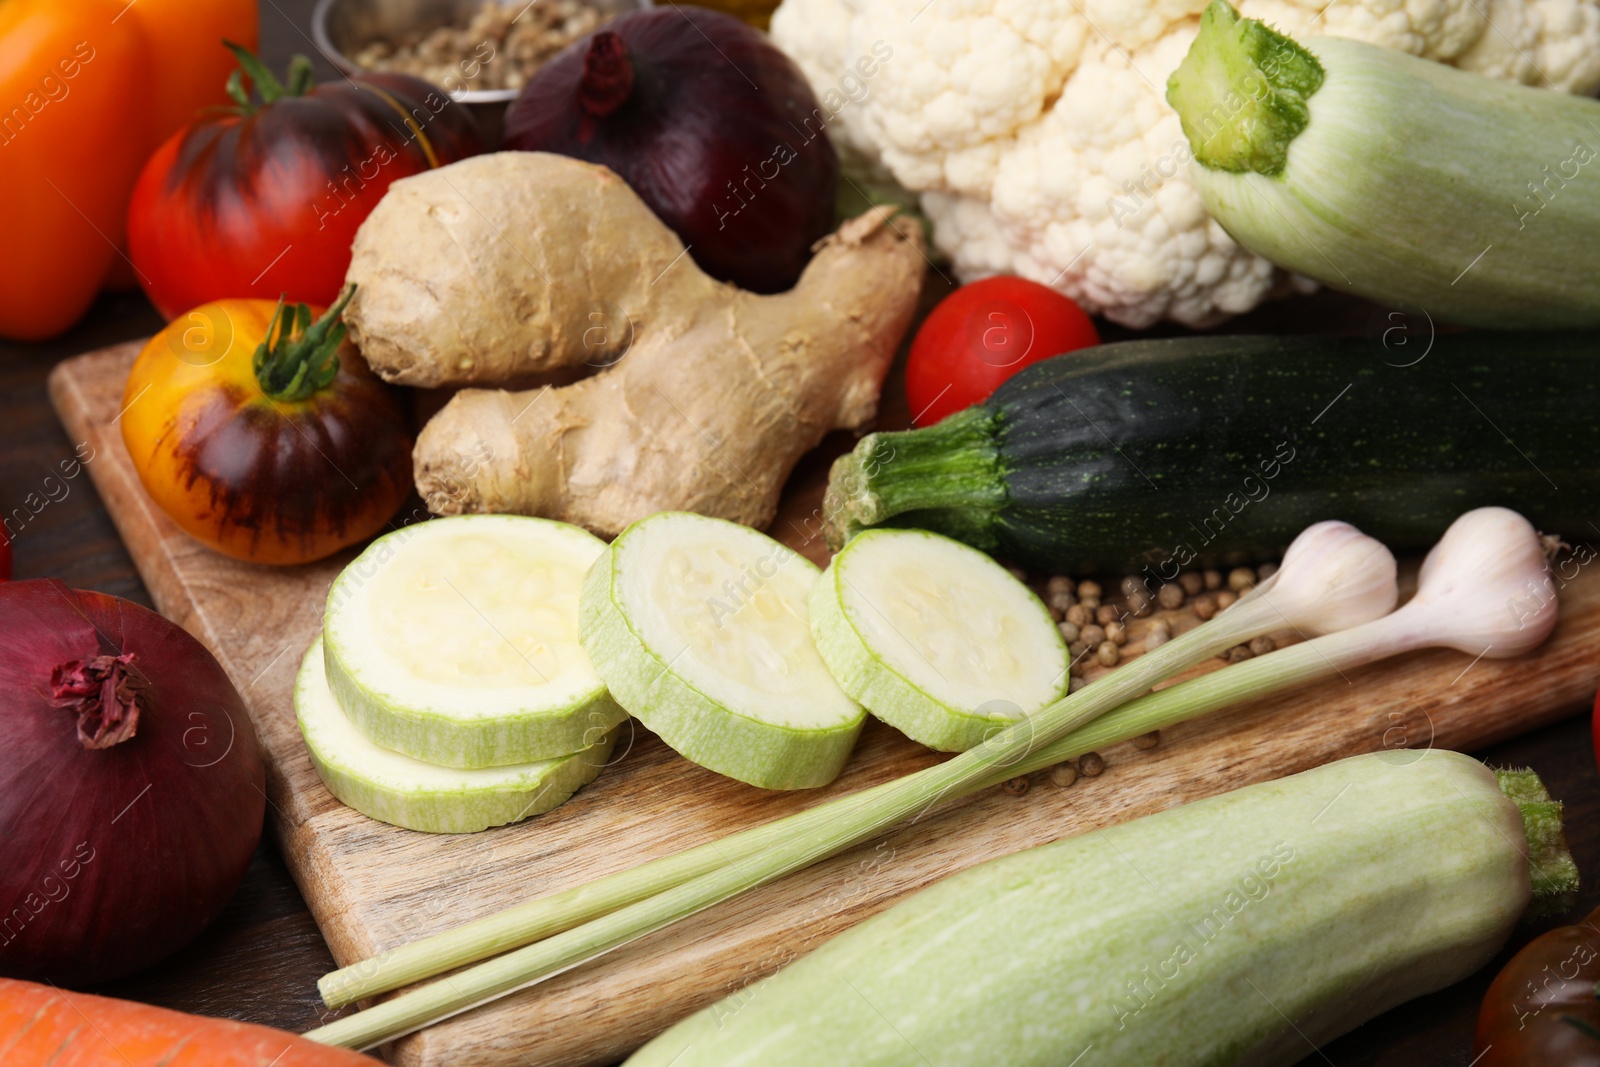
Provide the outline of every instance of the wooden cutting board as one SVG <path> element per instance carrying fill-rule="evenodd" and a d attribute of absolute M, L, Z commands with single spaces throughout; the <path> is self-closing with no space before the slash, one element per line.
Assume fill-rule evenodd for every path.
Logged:
<path fill-rule="evenodd" d="M 916 889 L 984 860 L 1363 751 L 1425 745 L 1471 750 L 1580 710 L 1600 682 L 1600 579 L 1586 567 L 1562 592 L 1562 620 L 1552 640 L 1534 658 L 1502 663 L 1445 651 L 1416 654 L 1164 731 L 1159 747 L 1141 751 L 1126 743 L 1105 750 L 1106 773 L 1060 790 L 1041 773 L 1022 796 L 995 789 L 948 806 L 918 824 L 733 901 L 561 976 L 398 1042 L 386 1052 L 395 1063 L 424 1067 L 560 1067 L 613 1062 L 682 1016 L 741 988 Z M 128 344 L 67 360 L 51 375 L 51 396 L 72 440 L 94 450 L 88 468 L 158 607 L 209 645 L 243 693 L 268 758 L 269 815 L 290 868 L 337 960 L 344 965 L 409 940 L 927 766 L 938 758 L 884 726 L 870 724 L 845 774 L 825 790 L 793 794 L 763 792 L 705 771 L 678 757 L 642 728 L 624 732 L 613 766 L 558 810 L 522 824 L 471 835 L 434 836 L 379 824 L 343 806 L 323 788 L 296 729 L 290 690 L 300 657 L 317 631 L 327 586 L 353 553 L 293 570 L 264 568 L 222 558 L 187 537 L 143 494 L 116 427 L 124 380 L 139 345 Z M 826 557 L 815 523 L 826 466 L 815 460 L 798 471 L 773 534 L 815 559 Z"/>

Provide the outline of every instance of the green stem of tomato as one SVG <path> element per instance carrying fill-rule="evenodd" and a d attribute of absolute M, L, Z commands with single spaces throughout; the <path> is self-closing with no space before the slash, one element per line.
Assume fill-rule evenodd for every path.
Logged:
<path fill-rule="evenodd" d="M 305 55 L 296 55 L 289 61 L 287 86 L 276 78 L 271 71 L 258 57 L 242 46 L 224 39 L 224 45 L 233 52 L 241 66 L 232 72 L 227 82 L 227 91 L 243 113 L 249 115 L 257 110 L 243 84 L 243 77 L 248 76 L 255 90 L 260 94 L 261 106 L 267 106 L 284 97 L 296 97 L 305 95 L 313 85 L 311 63 Z"/>
<path fill-rule="evenodd" d="M 289 403 L 305 400 L 332 383 L 339 370 L 338 350 L 347 333 L 340 316 L 356 290 L 351 283 L 341 293 L 337 301 L 313 324 L 309 307 L 303 303 L 294 305 L 285 312 L 285 300 L 281 297 L 261 343 L 254 352 L 253 363 L 258 382 L 263 392 L 272 400 Z"/>

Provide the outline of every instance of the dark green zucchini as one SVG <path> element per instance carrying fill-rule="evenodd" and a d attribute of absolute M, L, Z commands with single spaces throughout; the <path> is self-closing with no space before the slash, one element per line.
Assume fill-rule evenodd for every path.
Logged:
<path fill-rule="evenodd" d="M 1325 519 L 1345 519 L 1398 551 L 1427 547 L 1465 510 L 1494 503 L 1518 510 L 1544 531 L 1576 539 L 1600 536 L 1600 333 L 1480 333 L 1439 336 L 1425 359 L 1405 368 L 1384 362 L 1392 354 L 1363 338 L 1220 336 L 1131 341 L 1076 352 L 1032 365 L 1001 387 L 990 400 L 926 429 L 869 435 L 833 466 L 826 503 L 828 537 L 835 546 L 868 525 L 916 526 L 946 533 L 1020 565 L 1060 572 L 1145 571 L 1168 580 L 1183 566 L 1256 561 L 1276 556 L 1304 526 Z"/>

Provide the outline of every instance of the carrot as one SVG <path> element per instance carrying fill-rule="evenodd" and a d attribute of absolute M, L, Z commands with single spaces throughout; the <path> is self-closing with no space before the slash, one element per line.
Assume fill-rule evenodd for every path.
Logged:
<path fill-rule="evenodd" d="M 314 1043 L 292 1034 L 257 1025 L 197 1016 L 127 1001 L 65 991 L 56 987 L 0 978 L 0 1063 L 8 1067 L 309 1067 L 372 1067 L 374 1060 L 346 1050 Z"/>

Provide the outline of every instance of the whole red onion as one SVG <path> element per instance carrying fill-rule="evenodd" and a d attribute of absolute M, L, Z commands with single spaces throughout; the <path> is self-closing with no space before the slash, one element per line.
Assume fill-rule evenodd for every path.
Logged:
<path fill-rule="evenodd" d="M 238 693 L 214 657 L 181 627 L 153 612 L 114 596 L 73 590 L 57 580 L 28 580 L 0 584 L 0 974 L 77 985 L 106 981 L 145 968 L 183 946 L 215 919 L 240 883 L 260 839 L 265 805 L 264 770 L 254 733 Z"/>
<path fill-rule="evenodd" d="M 605 165 L 624 179 L 689 248 L 690 255 L 708 274 L 754 292 L 771 293 L 791 288 L 810 257 L 812 244 L 832 230 L 839 160 L 824 130 L 829 120 L 800 70 L 760 32 L 722 12 L 674 5 L 627 14 L 572 45 L 539 69 L 507 113 L 505 147 L 516 150 L 553 152 Z"/>

